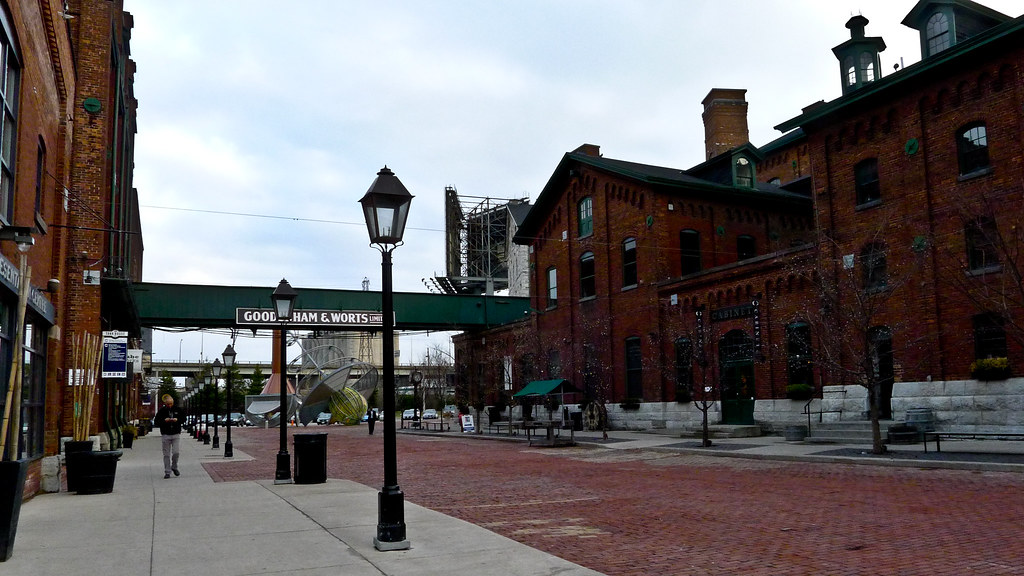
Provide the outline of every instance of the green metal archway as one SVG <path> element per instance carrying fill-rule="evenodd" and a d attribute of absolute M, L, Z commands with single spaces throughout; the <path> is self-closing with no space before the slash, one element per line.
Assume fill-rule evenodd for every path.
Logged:
<path fill-rule="evenodd" d="M 250 287 L 146 283 L 133 284 L 131 291 L 138 313 L 140 327 L 235 327 L 235 308 L 271 308 L 270 296 L 274 287 Z M 394 296 L 395 328 L 401 330 L 457 331 L 493 327 L 524 319 L 530 311 L 528 298 L 410 293 L 395 292 Z M 296 300 L 296 309 L 345 311 L 352 310 L 381 311 L 381 292 L 295 288 L 299 295 Z"/>

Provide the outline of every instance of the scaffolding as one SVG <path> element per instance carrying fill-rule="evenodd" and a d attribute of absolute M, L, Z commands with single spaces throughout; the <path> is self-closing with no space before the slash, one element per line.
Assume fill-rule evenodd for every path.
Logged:
<path fill-rule="evenodd" d="M 499 199 L 484 197 L 460 196 L 454 187 L 445 187 L 445 210 L 446 244 L 445 251 L 446 275 L 433 277 L 433 285 L 443 293 L 479 295 L 507 289 L 509 285 L 509 250 L 513 225 L 510 206 L 528 206 L 528 199 Z"/>

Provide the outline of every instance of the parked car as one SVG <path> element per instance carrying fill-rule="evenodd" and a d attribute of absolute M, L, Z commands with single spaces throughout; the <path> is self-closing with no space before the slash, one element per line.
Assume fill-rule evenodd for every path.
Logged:
<path fill-rule="evenodd" d="M 443 416 L 450 418 L 454 418 L 458 416 L 458 410 L 457 406 L 453 405 L 445 405 L 442 411 Z"/>
<path fill-rule="evenodd" d="M 434 409 L 425 409 L 422 414 L 422 419 L 438 419 L 438 412 Z"/>
<path fill-rule="evenodd" d="M 331 423 L 332 415 L 330 412 L 321 412 L 316 419 L 316 423 L 319 425 L 327 425 Z"/>
<path fill-rule="evenodd" d="M 415 409 L 408 409 L 402 412 L 402 420 L 412 420 L 416 419 L 416 413 Z"/>

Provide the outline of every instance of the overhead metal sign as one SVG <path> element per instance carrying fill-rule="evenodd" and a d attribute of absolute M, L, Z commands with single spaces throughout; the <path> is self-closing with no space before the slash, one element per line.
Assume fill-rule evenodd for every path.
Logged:
<path fill-rule="evenodd" d="M 353 327 L 359 328 L 366 327 L 381 327 L 383 323 L 383 313 L 378 311 L 344 310 L 295 310 L 290 320 L 283 322 L 278 319 L 275 311 L 271 309 L 249 308 L 236 308 L 235 319 L 236 325 L 256 327 L 277 328 L 284 324 L 291 328 L 297 327 L 310 328 Z"/>
<path fill-rule="evenodd" d="M 101 378 L 125 378 L 128 374 L 128 345 L 126 332 L 112 331 L 104 331 L 101 365 Z"/>

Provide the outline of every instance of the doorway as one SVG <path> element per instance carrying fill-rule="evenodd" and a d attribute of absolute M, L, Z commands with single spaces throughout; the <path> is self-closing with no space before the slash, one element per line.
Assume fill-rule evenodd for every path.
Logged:
<path fill-rule="evenodd" d="M 727 333 L 719 342 L 720 377 L 722 412 L 722 424 L 749 425 L 754 424 L 755 390 L 753 352 L 753 341 L 747 333 L 741 330 L 734 330 Z"/>

